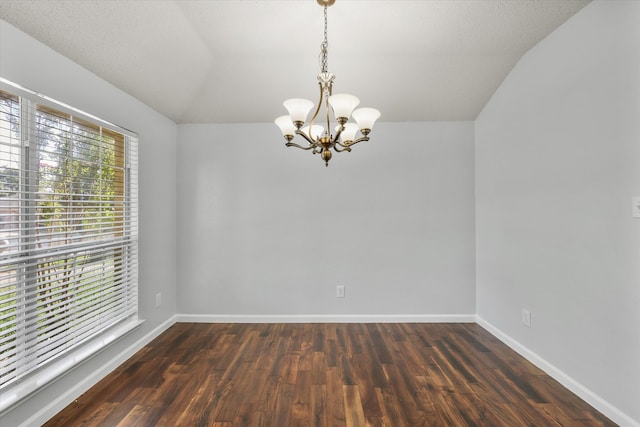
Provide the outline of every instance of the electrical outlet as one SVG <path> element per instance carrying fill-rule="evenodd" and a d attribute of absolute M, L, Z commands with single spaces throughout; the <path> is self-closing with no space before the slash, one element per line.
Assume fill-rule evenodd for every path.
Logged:
<path fill-rule="evenodd" d="M 640 196 L 634 196 L 636 197 L 632 197 L 632 218 L 640 218 Z"/>
<path fill-rule="evenodd" d="M 525 326 L 530 328 L 531 326 L 531 313 L 530 311 L 526 309 L 522 309 L 522 322 Z"/>
<path fill-rule="evenodd" d="M 161 293 L 157 293 L 156 296 L 155 304 L 156 308 L 160 307 L 162 302 L 162 295 Z"/>
<path fill-rule="evenodd" d="M 337 285 L 336 288 L 336 297 L 339 298 L 344 298 L 345 296 L 345 286 L 343 285 Z"/>

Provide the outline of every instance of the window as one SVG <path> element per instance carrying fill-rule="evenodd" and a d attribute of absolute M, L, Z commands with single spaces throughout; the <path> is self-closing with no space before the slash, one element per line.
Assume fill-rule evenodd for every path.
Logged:
<path fill-rule="evenodd" d="M 99 349 L 94 343 L 137 321 L 137 140 L 135 135 L 100 120 L 19 88 L 10 87 L 6 90 L 0 89 L 0 395 L 12 389 L 11 395 L 20 398 L 37 388 L 44 378 L 59 373 L 86 357 L 88 348 Z M 5 409 L 15 401 L 0 401 L 0 410 Z"/>

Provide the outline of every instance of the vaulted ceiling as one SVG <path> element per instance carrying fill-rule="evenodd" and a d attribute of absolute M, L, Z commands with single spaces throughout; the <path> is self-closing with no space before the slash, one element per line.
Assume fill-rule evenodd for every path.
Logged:
<path fill-rule="evenodd" d="M 315 0 L 134 0 L 1 0 L 0 17 L 178 123 L 268 122 L 285 111 L 280 102 L 287 98 L 302 97 L 317 101 L 318 54 L 323 37 L 323 10 Z M 333 91 L 351 93 L 361 98 L 361 106 L 373 106 L 381 110 L 383 121 L 474 120 L 522 55 L 587 4 L 590 0 L 371 0 L 338 0 L 328 10 L 329 70 L 337 75 Z"/>

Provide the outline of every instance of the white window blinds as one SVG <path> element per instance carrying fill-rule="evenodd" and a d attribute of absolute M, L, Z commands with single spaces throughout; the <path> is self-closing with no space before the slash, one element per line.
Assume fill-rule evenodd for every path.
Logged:
<path fill-rule="evenodd" d="M 53 362 L 68 358 L 75 360 L 72 352 L 80 350 L 91 339 L 106 333 L 125 322 L 137 319 L 137 139 L 134 135 L 106 126 L 99 120 L 54 104 L 43 98 L 0 90 L 0 394 L 41 371 Z M 0 410 L 5 409 L 10 402 L 0 402 Z"/>

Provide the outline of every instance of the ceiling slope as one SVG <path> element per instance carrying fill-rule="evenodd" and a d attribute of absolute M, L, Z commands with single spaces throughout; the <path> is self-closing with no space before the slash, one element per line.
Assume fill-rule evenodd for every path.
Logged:
<path fill-rule="evenodd" d="M 3 0 L 0 4 L 0 18 L 22 30 L 178 123 L 268 122 L 285 111 L 280 102 L 291 97 L 317 98 L 318 53 L 323 37 L 323 11 L 314 0 L 214 0 L 210 1 L 102 0 Z M 361 98 L 361 106 L 374 106 L 382 111 L 384 121 L 473 120 L 523 54 L 587 4 L 589 0 L 481 0 L 375 1 L 339 0 L 328 10 L 329 70 L 337 75 L 333 91 L 351 93 Z"/>

